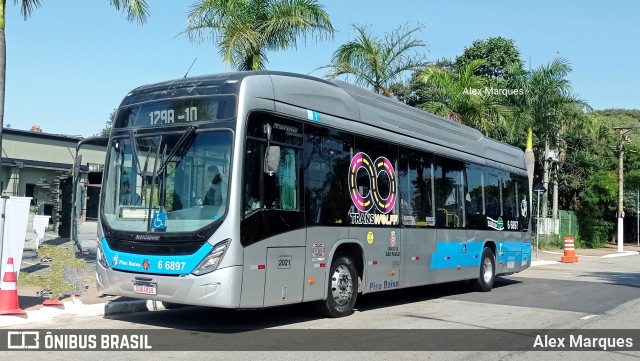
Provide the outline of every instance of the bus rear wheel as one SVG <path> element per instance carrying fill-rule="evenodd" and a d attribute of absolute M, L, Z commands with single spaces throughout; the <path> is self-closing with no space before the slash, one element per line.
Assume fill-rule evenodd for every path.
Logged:
<path fill-rule="evenodd" d="M 355 304 L 358 290 L 357 285 L 358 280 L 355 266 L 351 257 L 342 254 L 336 256 L 331 264 L 328 288 L 328 292 L 326 300 L 317 301 L 315 305 L 318 311 L 324 316 L 335 318 L 347 316 L 353 313 L 353 308 Z"/>
<path fill-rule="evenodd" d="M 495 279 L 495 257 L 493 252 L 489 247 L 484 247 L 482 254 L 480 268 L 479 272 L 479 276 L 476 280 L 472 281 L 472 286 L 474 290 L 482 292 L 486 292 L 490 291 L 493 287 Z"/>

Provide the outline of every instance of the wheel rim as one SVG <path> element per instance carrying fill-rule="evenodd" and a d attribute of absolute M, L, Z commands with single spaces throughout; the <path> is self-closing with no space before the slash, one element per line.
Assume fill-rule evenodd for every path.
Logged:
<path fill-rule="evenodd" d="M 351 298 L 353 293 L 353 284 L 351 274 L 346 266 L 340 264 L 335 270 L 332 276 L 332 293 L 333 297 L 337 304 L 341 306 L 346 304 Z"/>
<path fill-rule="evenodd" d="M 493 277 L 493 265 L 490 258 L 486 257 L 483 261 L 482 274 L 483 279 L 485 283 L 489 283 Z"/>

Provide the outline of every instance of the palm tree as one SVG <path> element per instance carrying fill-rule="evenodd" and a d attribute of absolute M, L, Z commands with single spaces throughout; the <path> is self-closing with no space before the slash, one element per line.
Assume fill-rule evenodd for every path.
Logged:
<path fill-rule="evenodd" d="M 399 79 L 402 73 L 420 68 L 427 64 L 424 55 L 410 53 L 412 49 L 426 46 L 424 41 L 413 38 L 413 34 L 421 30 L 423 26 L 418 26 L 413 28 L 399 27 L 381 39 L 370 34 L 365 27 L 353 24 L 353 28 L 357 31 L 357 38 L 342 45 L 334 52 L 331 65 L 322 68 L 332 68 L 326 78 L 333 79 L 339 76 L 353 76 L 355 85 L 372 88 L 375 93 L 391 96 L 390 86 Z"/>
<path fill-rule="evenodd" d="M 1 180 L 2 136 L 4 113 L 5 91 L 6 69 L 6 49 L 5 26 L 5 12 L 6 0 L 0 1 L 0 178 Z M 148 6 L 145 0 L 109 0 L 112 6 L 126 13 L 127 20 L 132 21 L 137 21 L 140 25 L 145 22 L 149 13 Z M 41 0 L 14 0 L 14 4 L 21 3 L 21 14 L 26 21 L 33 11 L 41 5 Z"/>
<path fill-rule="evenodd" d="M 556 59 L 529 72 L 524 85 L 527 102 L 529 106 L 531 124 L 529 126 L 545 142 L 545 153 L 549 148 L 550 144 L 560 145 L 561 131 L 578 118 L 565 116 L 564 108 L 577 105 L 583 107 L 587 105 L 572 93 L 570 81 L 566 78 L 571 71 L 571 66 L 567 60 L 560 58 Z M 557 179 L 554 183 L 553 195 L 552 218 L 557 218 L 558 208 L 558 184 Z M 549 182 L 550 164 L 547 160 L 547 155 L 542 157 L 543 165 L 543 183 L 546 187 Z M 542 199 L 542 209 L 544 217 L 547 216 L 549 192 L 545 192 Z"/>
<path fill-rule="evenodd" d="M 437 66 L 430 66 L 418 71 L 417 78 L 434 91 L 434 99 L 417 106 L 423 109 L 464 124 L 478 129 L 488 136 L 498 137 L 502 136 L 505 130 L 505 118 L 510 115 L 510 109 L 500 102 L 500 97 L 486 91 L 487 79 L 474 73 L 484 64 L 484 60 L 472 60 L 464 65 L 455 73 Z"/>
<path fill-rule="evenodd" d="M 315 0 L 198 0 L 189 14 L 189 24 L 185 32 L 192 41 L 201 41 L 210 36 L 216 44 L 225 62 L 240 70 L 257 70 L 264 69 L 267 62 L 267 52 L 295 48 L 300 37 L 310 34 L 317 40 L 327 37 L 332 37 L 335 32 L 328 15 Z"/>
<path fill-rule="evenodd" d="M 564 152 L 560 142 L 562 133 L 573 122 L 580 121 L 581 117 L 568 115 L 578 113 L 566 110 L 576 106 L 582 109 L 590 110 L 589 106 L 572 93 L 571 82 L 566 78 L 572 69 L 568 61 L 562 58 L 557 58 L 552 61 L 533 70 L 516 79 L 524 90 L 525 102 L 529 114 L 527 118 L 530 122 L 527 126 L 544 142 L 545 154 L 540 158 L 543 163 L 543 183 L 545 187 L 549 182 L 549 169 L 551 165 L 547 160 L 547 152 L 550 144 L 558 146 L 561 156 Z M 554 183 L 552 217 L 557 219 L 558 189 L 558 184 L 557 179 Z M 543 195 L 542 204 L 543 217 L 547 216 L 549 191 Z"/>

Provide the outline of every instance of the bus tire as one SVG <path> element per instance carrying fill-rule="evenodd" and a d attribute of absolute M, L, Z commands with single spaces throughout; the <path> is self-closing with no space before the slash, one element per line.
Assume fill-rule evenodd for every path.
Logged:
<path fill-rule="evenodd" d="M 490 248 L 486 247 L 483 250 L 481 260 L 479 273 L 479 277 L 472 282 L 472 286 L 474 290 L 481 292 L 486 292 L 490 291 L 493 287 L 495 279 L 495 257 L 493 252 Z"/>
<path fill-rule="evenodd" d="M 340 254 L 335 256 L 331 265 L 327 296 L 326 300 L 320 300 L 315 303 L 316 309 L 323 315 L 327 317 L 335 318 L 347 316 L 353 313 L 353 309 L 356 301 L 358 290 L 358 278 L 355 265 L 350 256 Z"/>

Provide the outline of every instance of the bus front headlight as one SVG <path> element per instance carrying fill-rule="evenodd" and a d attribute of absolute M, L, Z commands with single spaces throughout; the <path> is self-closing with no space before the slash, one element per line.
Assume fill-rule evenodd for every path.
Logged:
<path fill-rule="evenodd" d="M 220 242 L 214 246 L 212 251 L 205 257 L 195 269 L 192 273 L 197 276 L 212 272 L 217 268 L 220 263 L 231 240 L 227 238 L 227 240 Z"/>

